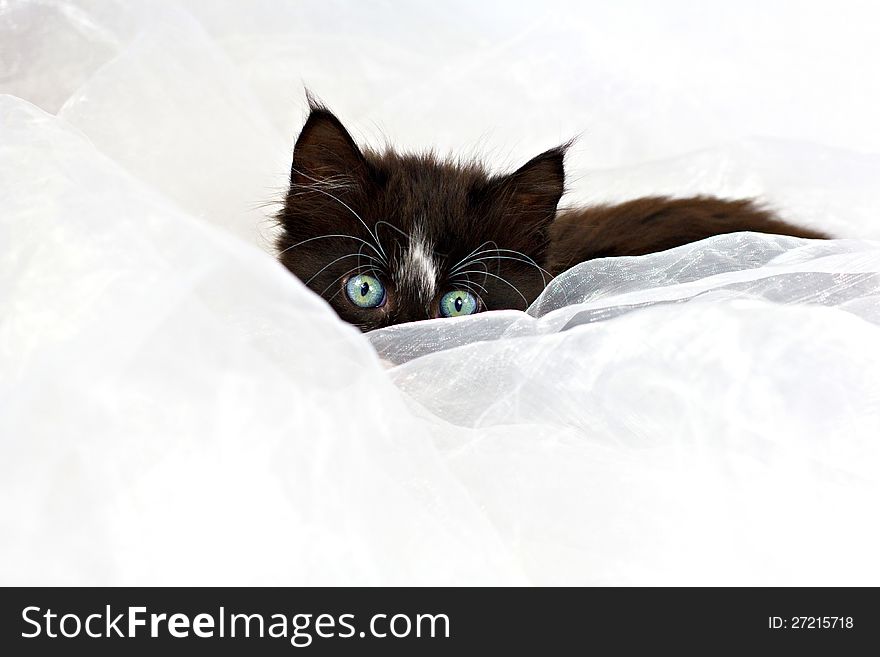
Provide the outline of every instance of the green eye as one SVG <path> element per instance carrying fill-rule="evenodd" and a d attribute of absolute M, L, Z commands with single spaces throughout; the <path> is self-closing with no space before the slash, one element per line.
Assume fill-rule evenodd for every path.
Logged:
<path fill-rule="evenodd" d="M 384 305 L 386 298 L 385 289 L 381 282 L 375 277 L 365 274 L 359 274 L 350 278 L 346 284 L 346 293 L 350 301 L 355 305 L 361 308 L 375 308 Z"/>
<path fill-rule="evenodd" d="M 454 290 L 443 295 L 439 304 L 439 309 L 441 317 L 453 317 L 467 315 L 475 313 L 478 308 L 478 304 L 477 300 L 473 294 L 469 292 L 461 290 Z"/>

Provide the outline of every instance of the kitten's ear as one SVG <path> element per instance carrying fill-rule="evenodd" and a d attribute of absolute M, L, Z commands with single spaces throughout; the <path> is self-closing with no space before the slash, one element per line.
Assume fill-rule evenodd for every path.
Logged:
<path fill-rule="evenodd" d="M 340 121 L 328 110 L 310 99 L 311 112 L 296 142 L 291 170 L 291 183 L 303 185 L 326 182 L 331 182 L 335 179 L 353 178 L 359 182 L 366 170 L 366 162 L 360 150 Z"/>
<path fill-rule="evenodd" d="M 551 221 L 555 216 L 557 205 L 564 191 L 565 180 L 564 165 L 564 158 L 568 143 L 547 151 L 535 157 L 513 173 L 501 179 L 499 187 L 500 199 L 506 206 L 507 212 L 517 217 L 517 221 L 524 221 L 542 226 Z"/>
<path fill-rule="evenodd" d="M 564 158 L 567 145 L 550 149 L 535 157 L 509 176 L 505 186 L 511 191 L 511 202 L 519 206 L 539 208 L 550 208 L 554 211 L 564 191 L 565 174 L 564 169 Z"/>

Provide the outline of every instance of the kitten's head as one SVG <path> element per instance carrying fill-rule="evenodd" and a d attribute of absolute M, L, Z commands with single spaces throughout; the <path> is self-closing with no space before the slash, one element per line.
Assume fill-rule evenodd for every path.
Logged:
<path fill-rule="evenodd" d="M 564 146 L 548 150 L 509 175 L 491 176 L 481 166 L 440 161 L 430 155 L 401 155 L 389 150 L 382 154 L 360 149 L 337 118 L 323 107 L 311 101 L 311 113 L 297 141 L 293 155 L 290 188 L 278 218 L 283 231 L 278 240 L 279 259 L 292 272 L 333 306 L 340 317 L 365 331 L 403 322 L 462 315 L 493 309 L 525 309 L 543 289 L 550 277 L 540 268 L 548 246 L 547 228 L 553 219 L 564 187 Z"/>

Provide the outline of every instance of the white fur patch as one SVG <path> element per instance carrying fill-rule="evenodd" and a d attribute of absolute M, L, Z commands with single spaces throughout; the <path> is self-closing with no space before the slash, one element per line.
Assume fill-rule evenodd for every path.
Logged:
<path fill-rule="evenodd" d="M 435 296 L 437 288 L 438 268 L 433 255 L 433 247 L 421 232 L 416 229 L 411 236 L 407 249 L 398 265 L 398 284 L 415 290 L 425 304 Z"/>

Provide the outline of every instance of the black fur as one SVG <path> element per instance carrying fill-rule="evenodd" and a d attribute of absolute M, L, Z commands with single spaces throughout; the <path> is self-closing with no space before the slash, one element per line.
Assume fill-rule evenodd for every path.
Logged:
<path fill-rule="evenodd" d="M 366 331 L 398 323 L 438 317 L 440 299 L 445 292 L 466 289 L 479 298 L 479 310 L 526 309 L 555 274 L 591 258 L 651 253 L 719 234 L 746 230 L 818 238 L 827 237 L 822 233 L 792 226 L 748 200 L 725 200 L 709 197 L 682 199 L 646 197 L 618 205 L 574 209 L 555 214 L 564 189 L 564 145 L 543 152 L 509 175 L 492 176 L 480 164 L 443 161 L 430 154 L 414 155 L 361 150 L 337 118 L 310 96 L 310 114 L 294 148 L 290 188 L 278 218 L 283 230 L 277 242 L 281 263 L 331 304 L 341 318 Z M 382 281 L 388 295 L 382 307 L 362 309 L 350 301 L 344 288 L 348 278 L 366 272 Z M 414 284 L 416 268 L 405 254 L 415 241 L 427 243 L 436 271 L 431 288 Z"/>
<path fill-rule="evenodd" d="M 439 297 L 466 282 L 479 297 L 482 309 L 516 308 L 524 310 L 539 294 L 549 278 L 538 266 L 548 250 L 548 230 L 564 187 L 564 146 L 548 150 L 509 175 L 491 176 L 481 166 L 439 160 L 431 155 L 402 155 L 389 150 L 383 153 L 360 149 L 336 117 L 310 97 L 310 114 L 294 148 L 290 189 L 278 218 L 284 230 L 277 243 L 281 263 L 330 303 L 340 317 L 365 331 L 393 324 L 437 317 Z M 438 270 L 436 293 L 429 299 L 422 298 L 398 276 L 401 261 L 416 230 L 432 246 Z M 382 308 L 361 309 L 349 301 L 343 288 L 350 275 L 371 271 L 384 283 L 389 298 Z M 481 260 L 466 268 L 470 273 L 453 280 L 449 275 L 454 267 L 479 250 Z"/>

